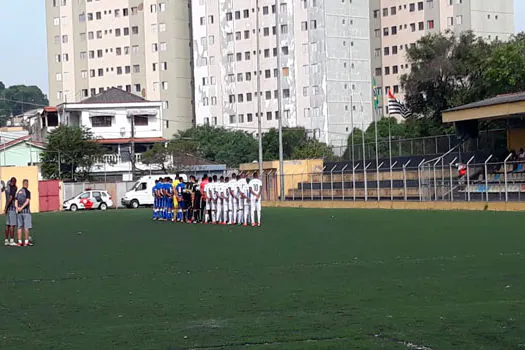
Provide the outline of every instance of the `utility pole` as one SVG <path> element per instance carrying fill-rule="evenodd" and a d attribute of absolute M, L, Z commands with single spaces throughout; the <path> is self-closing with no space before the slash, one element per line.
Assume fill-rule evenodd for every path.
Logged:
<path fill-rule="evenodd" d="M 257 77 L 257 99 L 258 107 L 257 105 L 258 123 L 258 135 L 259 157 L 259 176 L 263 182 L 263 158 L 262 135 L 262 122 L 261 87 L 261 78 L 260 74 L 261 70 L 260 63 L 260 15 L 259 0 L 256 0 L 256 55 Z"/>
<path fill-rule="evenodd" d="M 134 181 L 135 175 L 135 165 L 136 167 L 135 160 L 135 115 L 131 115 L 131 144 L 130 148 L 131 160 L 131 180 Z"/>
<path fill-rule="evenodd" d="M 61 179 L 61 164 L 60 151 L 58 151 L 58 178 Z"/>
<path fill-rule="evenodd" d="M 277 52 L 277 65 L 278 71 L 277 78 L 278 100 L 278 113 L 279 117 L 278 122 L 278 130 L 279 152 L 279 158 L 280 196 L 280 200 L 284 202 L 285 196 L 285 191 L 284 187 L 285 183 L 284 178 L 283 145 L 282 132 L 283 119 L 282 96 L 282 78 L 281 55 L 280 28 L 280 5 L 278 0 L 275 0 L 275 11 Z"/>

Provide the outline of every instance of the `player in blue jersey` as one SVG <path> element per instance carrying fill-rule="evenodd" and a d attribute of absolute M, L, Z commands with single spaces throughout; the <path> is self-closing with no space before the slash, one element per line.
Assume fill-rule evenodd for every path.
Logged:
<path fill-rule="evenodd" d="M 168 178 L 167 181 L 166 191 L 167 195 L 167 209 L 168 207 L 167 220 L 170 221 L 174 221 L 174 190 L 172 180 L 171 178 Z"/>
<path fill-rule="evenodd" d="M 185 185 L 182 177 L 179 178 L 179 182 L 177 185 L 175 190 L 179 207 L 177 215 L 177 221 L 182 222 L 184 221 L 185 215 L 186 210 L 187 210 L 185 201 L 184 200 L 183 194 L 185 190 Z"/>
<path fill-rule="evenodd" d="M 162 212 L 161 216 L 163 221 L 169 220 L 168 219 L 168 215 L 169 197 L 168 186 L 169 188 L 168 179 L 169 178 L 164 178 L 161 185 L 160 189 L 161 195 L 161 202 Z"/>
<path fill-rule="evenodd" d="M 155 184 L 152 189 L 153 203 L 153 220 L 158 220 L 159 208 L 159 198 L 158 194 L 159 184 L 159 180 L 155 180 Z"/>

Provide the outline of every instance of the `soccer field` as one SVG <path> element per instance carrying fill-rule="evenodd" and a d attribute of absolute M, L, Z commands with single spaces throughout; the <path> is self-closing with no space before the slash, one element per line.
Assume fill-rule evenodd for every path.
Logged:
<path fill-rule="evenodd" d="M 99 212 L 44 214 L 34 216 L 35 246 L 26 248 L 4 247 L 0 250 L 0 349 L 9 349 L 314 349 L 508 349 L 525 348 L 525 214 L 481 212 L 430 212 L 354 210 L 264 209 L 262 229 L 151 222 L 151 210 L 130 210 Z"/>

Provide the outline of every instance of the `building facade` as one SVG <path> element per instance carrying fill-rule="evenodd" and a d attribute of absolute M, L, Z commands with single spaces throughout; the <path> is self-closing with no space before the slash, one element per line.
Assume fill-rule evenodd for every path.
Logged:
<path fill-rule="evenodd" d="M 305 127 L 310 135 L 334 146 L 346 145 L 348 135 L 354 126 L 359 127 L 372 122 L 369 1 L 329 0 L 198 0 L 191 3 L 195 91 L 196 123 L 257 132 L 259 116 L 262 121 L 262 132 L 278 127 L 280 117 L 284 127 Z"/>
<path fill-rule="evenodd" d="M 457 34 L 467 30 L 472 30 L 474 34 L 489 41 L 496 40 L 506 41 L 514 34 L 514 0 L 500 0 L 496 1 L 482 0 L 371 0 L 370 12 L 371 20 L 371 41 L 372 71 L 377 82 L 378 91 L 382 93 L 380 100 L 385 107 L 388 103 L 387 91 L 391 90 L 398 98 L 403 99 L 404 92 L 400 84 L 400 76 L 410 72 L 410 65 L 406 58 L 406 50 L 423 36 L 430 33 L 436 33 L 450 31 Z M 387 114 L 388 110 L 381 105 L 381 112 Z"/>
<path fill-rule="evenodd" d="M 188 0 L 50 0 L 46 2 L 49 82 L 49 95 L 51 106 L 63 103 L 77 102 L 98 94 L 112 87 L 116 87 L 150 100 L 162 101 L 164 112 L 164 137 L 169 138 L 178 130 L 193 126 L 194 118 L 191 60 L 189 12 Z"/>

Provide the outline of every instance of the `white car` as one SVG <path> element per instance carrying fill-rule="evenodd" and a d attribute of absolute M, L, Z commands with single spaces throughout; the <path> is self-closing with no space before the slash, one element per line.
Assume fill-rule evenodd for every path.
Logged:
<path fill-rule="evenodd" d="M 112 207 L 113 203 L 112 199 L 110 195 L 107 191 L 103 190 L 90 190 L 81 193 L 78 195 L 68 200 L 64 201 L 63 206 L 63 210 L 75 211 L 83 209 L 90 210 L 92 209 L 107 210 L 108 207 Z"/>

